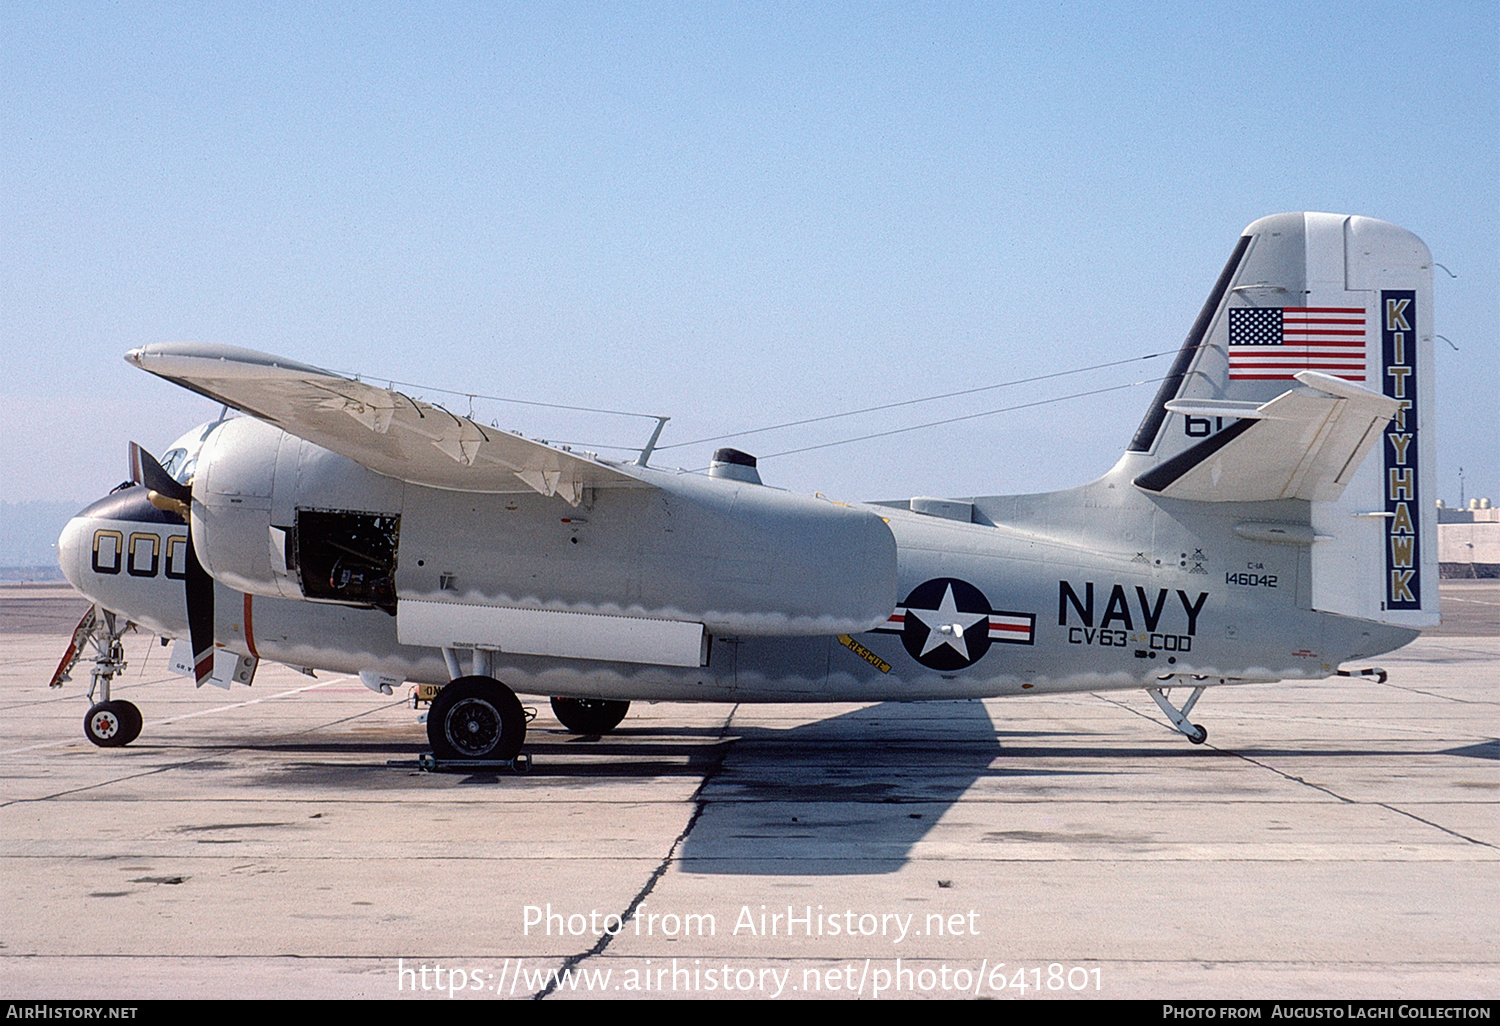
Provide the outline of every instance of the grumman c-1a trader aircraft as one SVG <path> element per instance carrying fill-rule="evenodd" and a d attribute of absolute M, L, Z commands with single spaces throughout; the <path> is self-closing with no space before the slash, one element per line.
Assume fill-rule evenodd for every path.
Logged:
<path fill-rule="evenodd" d="M 516 693 L 549 696 L 564 726 L 592 734 L 614 727 L 632 700 L 759 702 L 912 701 L 1145 688 L 1190 741 L 1207 737 L 1186 715 L 1207 684 L 1323 678 L 1404 644 L 1438 619 L 1433 473 L 1432 258 L 1419 238 L 1389 223 L 1349 216 L 1299 212 L 1263 218 L 1245 229 L 1121 460 L 1097 482 L 1057 493 L 841 503 L 764 486 L 751 456 L 721 449 L 706 476 L 650 468 L 651 442 L 633 463 L 611 461 L 501 432 L 390 390 L 254 351 L 203 344 L 150 345 L 127 353 L 127 362 L 247 414 L 196 429 L 158 460 L 133 447 L 133 481 L 75 516 L 59 539 L 66 578 L 93 602 L 54 684 L 92 642 L 96 656 L 86 736 L 103 747 L 129 743 L 141 730 L 140 711 L 108 694 L 127 620 L 178 641 L 173 662 L 200 683 L 250 683 L 259 660 L 352 673 L 385 694 L 402 681 L 442 684 L 427 715 L 428 737 L 438 759 L 512 759 L 521 751 L 528 721 Z M 1177 707 L 1166 691 L 1185 686 L 1192 697 Z"/>

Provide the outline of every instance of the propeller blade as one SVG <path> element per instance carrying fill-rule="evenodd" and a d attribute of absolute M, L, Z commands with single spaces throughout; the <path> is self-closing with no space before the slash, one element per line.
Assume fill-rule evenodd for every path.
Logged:
<path fill-rule="evenodd" d="M 131 480 L 168 499 L 178 503 L 187 504 L 191 502 L 191 487 L 177 481 L 169 475 L 157 459 L 136 442 L 131 442 L 129 456 Z"/>
<path fill-rule="evenodd" d="M 189 523 L 186 554 L 185 595 L 190 640 L 196 684 L 201 687 L 211 676 L 214 668 L 215 637 L 214 620 L 214 581 L 197 557 L 192 536 L 190 510 L 192 495 L 191 485 L 182 484 L 170 476 L 155 457 L 136 442 L 131 442 L 129 452 L 130 473 L 132 482 L 147 487 L 152 504 L 166 511 L 178 513 Z"/>
<path fill-rule="evenodd" d="M 214 581 L 197 558 L 190 529 L 188 534 L 185 592 L 189 631 L 196 685 L 201 687 L 211 677 L 214 667 L 215 641 L 214 614 Z"/>

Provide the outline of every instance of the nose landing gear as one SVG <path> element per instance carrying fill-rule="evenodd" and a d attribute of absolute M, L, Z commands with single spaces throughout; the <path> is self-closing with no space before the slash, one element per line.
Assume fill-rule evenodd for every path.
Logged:
<path fill-rule="evenodd" d="M 142 714 L 134 704 L 123 700 L 110 700 L 110 687 L 114 676 L 124 671 L 127 665 L 120 637 L 135 625 L 109 611 L 93 605 L 84 615 L 75 629 L 67 651 L 49 683 L 55 689 L 70 680 L 69 673 L 82 658 L 85 646 L 91 647 L 95 655 L 91 673 L 90 700 L 96 699 L 84 719 L 84 732 L 89 741 L 101 747 L 122 747 L 139 737 L 143 723 Z"/>
<path fill-rule="evenodd" d="M 85 736 L 93 743 L 101 747 L 120 747 L 128 744 L 139 736 L 143 722 L 139 709 L 129 701 L 117 700 L 97 703 L 90 708 L 84 719 Z"/>

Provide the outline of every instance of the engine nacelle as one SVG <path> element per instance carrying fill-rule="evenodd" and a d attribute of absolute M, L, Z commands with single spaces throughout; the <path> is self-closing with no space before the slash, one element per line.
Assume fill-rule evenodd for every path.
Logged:
<path fill-rule="evenodd" d="M 192 531 L 198 559 L 213 577 L 232 588 L 256 595 L 378 606 L 395 611 L 394 576 L 404 485 L 254 418 L 236 418 L 220 424 L 202 445 L 193 486 Z"/>

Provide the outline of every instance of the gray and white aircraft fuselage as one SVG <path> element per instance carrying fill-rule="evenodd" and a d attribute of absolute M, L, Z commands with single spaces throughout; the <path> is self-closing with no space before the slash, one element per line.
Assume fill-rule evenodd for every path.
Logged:
<path fill-rule="evenodd" d="M 1410 642 L 1416 630 L 1310 610 L 1311 546 L 1250 541 L 1233 533 L 1236 522 L 1270 523 L 1270 509 L 1229 506 L 1206 516 L 1171 500 L 1140 503 L 1110 477 L 1070 492 L 973 500 L 976 522 L 961 523 L 885 506 L 861 506 L 886 519 L 896 544 L 900 606 L 873 632 L 818 636 L 713 636 L 708 665 L 687 667 L 496 654 L 495 673 L 520 693 L 648 700 L 871 701 L 946 699 L 1157 686 L 1170 677 L 1269 681 L 1326 677 L 1344 663 L 1367 659 Z M 399 644 L 396 619 L 380 609 L 241 594 L 218 584 L 216 632 L 224 646 L 288 665 L 440 683 L 450 678 L 440 649 Z M 103 499 L 81 512 L 62 537 L 61 558 L 70 581 L 106 608 L 128 610 L 133 620 L 168 638 L 187 635 L 186 615 L 172 560 L 188 530 L 151 506 L 139 486 Z M 547 498 L 474 496 L 408 487 L 407 501 L 440 524 L 462 503 L 474 522 L 496 525 L 485 550 L 434 561 L 401 547 L 402 562 L 472 569 L 505 550 L 504 522 L 535 523 Z M 552 528 L 559 560 L 590 544 L 589 527 L 614 515 L 601 499 L 588 525 Z M 1090 533 L 1083 512 L 1112 509 L 1109 534 Z M 1284 523 L 1306 523 L 1306 503 L 1285 501 Z M 439 574 L 416 568 L 428 585 L 408 593 L 440 595 Z M 119 549 L 95 541 L 101 532 L 125 539 Z M 480 581 L 457 595 L 484 599 Z M 162 552 L 153 575 L 148 550 Z M 644 502 L 641 492 L 609 497 Z M 1062 522 L 1069 508 L 1077 523 Z"/>
<path fill-rule="evenodd" d="M 372 687 L 401 681 L 461 684 L 433 712 L 454 731 L 509 734 L 499 749 L 428 731 L 447 754 L 514 756 L 509 691 L 607 703 L 646 699 L 704 701 L 902 701 L 1320 678 L 1404 644 L 1438 617 L 1432 487 L 1431 257 L 1412 234 L 1378 221 L 1335 215 L 1290 213 L 1247 227 L 1129 448 L 1107 475 L 1077 489 L 1041 494 L 841 503 L 764 486 L 750 456 L 722 449 L 709 476 L 669 472 L 570 452 L 486 428 L 398 393 L 248 350 L 181 344 L 132 351 L 131 363 L 248 413 L 195 430 L 160 465 L 142 453 L 135 483 L 96 502 L 71 521 L 59 542 L 63 572 L 98 608 L 191 643 L 198 683 L 215 678 L 215 652 L 230 654 L 250 676 L 258 659 L 360 674 Z M 1164 711 L 1195 741 L 1204 736 L 1153 690 Z"/>

